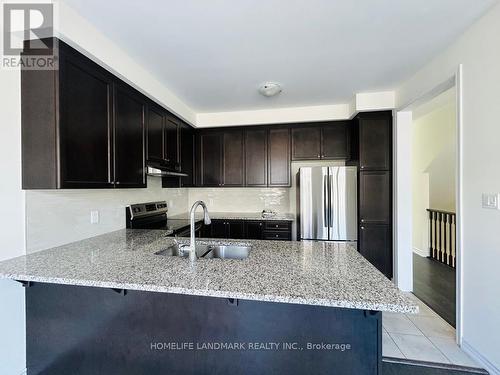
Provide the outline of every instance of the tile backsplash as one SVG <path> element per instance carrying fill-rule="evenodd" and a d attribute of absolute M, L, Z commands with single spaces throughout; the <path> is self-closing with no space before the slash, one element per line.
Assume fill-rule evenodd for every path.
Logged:
<path fill-rule="evenodd" d="M 169 212 L 173 214 L 186 212 L 188 204 L 188 189 L 161 189 L 161 179 L 148 177 L 148 189 L 109 189 L 87 190 L 26 190 L 26 247 L 28 253 L 72 242 L 124 228 L 125 224 L 125 207 L 130 204 L 160 200 L 166 200 L 169 204 Z M 99 224 L 90 224 L 90 213 L 94 210 L 99 211 Z"/>
<path fill-rule="evenodd" d="M 203 200 L 207 205 L 209 211 L 220 212 L 259 212 L 265 209 L 270 209 L 275 210 L 281 213 L 290 213 L 290 199 L 289 188 L 189 188 L 189 206 L 198 200 Z"/>

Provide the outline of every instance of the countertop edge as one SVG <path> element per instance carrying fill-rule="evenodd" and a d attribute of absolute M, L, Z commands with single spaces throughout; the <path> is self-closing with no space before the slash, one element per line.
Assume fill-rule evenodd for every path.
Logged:
<path fill-rule="evenodd" d="M 418 306 L 412 308 L 411 306 L 404 308 L 398 305 L 337 300 L 319 299 L 314 299 L 310 300 L 300 297 L 286 297 L 270 295 L 261 295 L 249 293 L 242 293 L 226 291 L 205 290 L 138 284 L 133 284 L 105 281 L 77 280 L 53 277 L 41 277 L 18 274 L 6 274 L 0 273 L 0 279 L 10 279 L 16 281 L 25 281 L 78 286 L 133 290 L 140 291 L 178 294 L 209 297 L 240 299 L 267 302 L 285 303 L 329 307 L 345 308 L 402 313 L 408 313 L 417 314 L 419 309 Z"/>

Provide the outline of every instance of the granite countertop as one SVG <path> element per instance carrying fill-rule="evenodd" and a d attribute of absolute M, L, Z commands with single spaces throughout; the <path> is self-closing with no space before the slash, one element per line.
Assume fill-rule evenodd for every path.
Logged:
<path fill-rule="evenodd" d="M 294 215 L 289 213 L 280 213 L 275 216 L 263 218 L 261 212 L 252 213 L 244 212 L 213 212 L 209 211 L 209 215 L 211 219 L 230 220 L 250 220 L 273 221 L 294 221 L 295 219 Z M 189 219 L 189 213 L 168 216 L 169 219 Z M 196 213 L 196 218 L 203 218 L 201 211 Z"/>
<path fill-rule="evenodd" d="M 246 260 L 200 259 L 192 265 L 187 258 L 154 255 L 158 251 L 165 248 L 175 240 L 166 236 L 164 231 L 124 229 L 70 244 L 0 262 L 0 277 L 26 281 L 162 292 L 217 297 L 374 310 L 398 312 L 418 312 L 418 306 L 407 297 L 357 252 L 351 244 L 345 243 L 267 241 L 252 240 L 205 240 L 206 242 L 251 244 L 253 248 Z"/>

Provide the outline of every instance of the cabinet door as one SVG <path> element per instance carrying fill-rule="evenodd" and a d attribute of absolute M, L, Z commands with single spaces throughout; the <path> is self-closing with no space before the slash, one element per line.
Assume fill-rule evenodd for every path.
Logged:
<path fill-rule="evenodd" d="M 244 239 L 245 237 L 245 232 L 244 221 L 242 220 L 228 220 L 230 221 L 226 221 L 227 229 L 227 236 L 228 238 L 237 239 Z"/>
<path fill-rule="evenodd" d="M 211 237 L 214 238 L 227 238 L 227 221 L 223 220 L 212 220 L 211 227 Z"/>
<path fill-rule="evenodd" d="M 199 163 L 200 167 L 200 186 L 222 186 L 222 181 L 221 173 L 222 165 L 222 133 L 209 133 L 200 134 L 200 159 Z"/>
<path fill-rule="evenodd" d="M 169 115 L 165 117 L 164 137 L 165 135 L 165 158 L 170 162 L 175 163 L 179 163 L 179 125 L 178 120 L 173 117 Z"/>
<path fill-rule="evenodd" d="M 243 139 L 243 130 L 232 130 L 224 132 L 223 138 L 223 186 L 244 186 L 244 158 L 243 148 L 244 144 Z"/>
<path fill-rule="evenodd" d="M 391 170 L 391 164 L 392 130 L 392 119 L 386 115 L 380 117 L 364 118 L 359 118 L 359 161 L 361 170 Z"/>
<path fill-rule="evenodd" d="M 111 108 L 112 82 L 110 77 L 92 64 L 82 62 L 78 59 L 72 59 L 68 57 L 61 66 L 61 95 L 60 120 L 61 188 L 87 188 L 112 187 L 112 163 L 113 165 L 111 139 L 112 127 Z"/>
<path fill-rule="evenodd" d="M 164 159 L 164 136 L 163 132 L 164 118 L 164 113 L 158 108 L 153 105 L 148 106 L 147 125 L 147 160 L 153 160 Z"/>
<path fill-rule="evenodd" d="M 390 232 L 390 227 L 386 225 L 377 225 L 368 224 L 364 225 L 361 225 L 359 233 L 360 239 L 359 250 L 362 255 L 388 278 L 392 278 L 393 270 L 392 240 Z"/>
<path fill-rule="evenodd" d="M 201 229 L 201 237 L 206 238 L 211 238 L 212 236 L 212 224 L 208 225 L 203 224 L 202 228 Z"/>
<path fill-rule="evenodd" d="M 114 141 L 115 171 L 115 187 L 145 187 L 146 183 L 145 178 L 144 115 L 145 106 L 144 102 L 140 97 L 133 89 L 119 85 L 115 85 L 115 104 Z"/>
<path fill-rule="evenodd" d="M 194 186 L 194 131 L 189 125 L 183 124 L 180 131 L 180 139 L 181 171 L 189 175 L 186 177 L 181 177 L 181 187 L 190 187 Z"/>
<path fill-rule="evenodd" d="M 359 192 L 360 206 L 359 210 L 361 223 L 370 223 L 389 224 L 391 221 L 391 183 L 390 172 L 380 171 L 367 171 L 365 172 L 360 172 L 360 179 Z"/>
<path fill-rule="evenodd" d="M 246 221 L 245 224 L 245 238 L 250 239 L 257 239 L 259 240 L 263 238 L 263 222 L 257 221 Z"/>
<path fill-rule="evenodd" d="M 304 160 L 321 159 L 321 127 L 309 126 L 305 127 L 292 128 L 292 160 Z"/>
<path fill-rule="evenodd" d="M 286 128 L 269 129 L 269 147 L 268 166 L 269 170 L 268 185 L 271 186 L 291 186 L 290 157 L 290 130 Z"/>
<path fill-rule="evenodd" d="M 344 160 L 349 159 L 350 154 L 349 149 L 349 128 L 350 121 L 339 121 L 333 122 L 327 124 L 322 127 L 322 159 L 342 159 Z"/>
<path fill-rule="evenodd" d="M 267 186 L 267 129 L 250 129 L 245 131 L 245 186 Z"/>

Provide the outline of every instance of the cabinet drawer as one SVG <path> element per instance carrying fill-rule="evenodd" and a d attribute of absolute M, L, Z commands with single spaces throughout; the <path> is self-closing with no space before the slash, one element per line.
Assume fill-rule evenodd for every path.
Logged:
<path fill-rule="evenodd" d="M 291 227 L 289 222 L 270 221 L 266 221 L 268 222 L 265 222 L 265 230 L 282 231 L 290 231 Z"/>
<path fill-rule="evenodd" d="M 282 231 L 265 231 L 263 235 L 263 239 L 268 240 L 283 240 L 290 241 L 291 239 L 291 234 L 290 232 Z"/>

